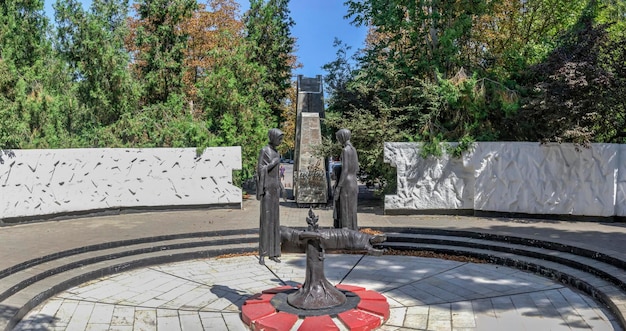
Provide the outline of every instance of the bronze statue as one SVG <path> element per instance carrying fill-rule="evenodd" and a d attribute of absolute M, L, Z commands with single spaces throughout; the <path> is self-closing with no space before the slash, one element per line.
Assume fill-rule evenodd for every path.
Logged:
<path fill-rule="evenodd" d="M 334 197 L 333 202 L 333 227 L 338 229 L 342 228 L 341 221 L 339 215 L 339 201 L 338 197 L 334 195 L 337 187 L 338 181 L 341 176 L 341 164 L 336 164 L 332 166 L 332 178 L 335 182 L 332 188 Z"/>
<path fill-rule="evenodd" d="M 352 145 L 350 141 L 351 134 L 348 129 L 340 129 L 336 134 L 336 138 L 343 146 L 341 157 L 341 170 L 337 180 L 336 186 L 334 190 L 334 201 L 335 209 L 334 211 L 337 222 L 335 222 L 335 227 L 347 228 L 353 230 L 358 230 L 357 219 L 357 207 L 358 191 L 357 174 L 359 170 L 358 157 L 356 150 Z"/>
<path fill-rule="evenodd" d="M 322 234 L 321 243 L 325 250 L 357 250 L 366 251 L 371 255 L 380 256 L 384 251 L 374 248 L 373 245 L 386 241 L 386 235 L 371 235 L 361 232 L 348 229 L 342 228 L 340 229 L 322 229 L 318 231 Z M 291 253 L 301 253 L 306 252 L 306 240 L 300 239 L 302 231 L 288 227 L 280 226 L 281 236 L 281 251 Z"/>
<path fill-rule="evenodd" d="M 296 292 L 288 295 L 287 302 L 293 306 L 302 309 L 317 309 L 333 307 L 344 304 L 347 300 L 345 295 L 327 280 L 324 273 L 324 248 L 320 240 L 327 235 L 319 232 L 317 223 L 318 218 L 309 208 L 309 215 L 307 218 L 308 227 L 307 231 L 303 231 L 298 234 L 298 240 L 306 243 L 306 269 L 305 280 L 301 288 Z"/>
<path fill-rule="evenodd" d="M 281 254 L 280 243 L 279 199 L 281 192 L 281 184 L 279 176 L 280 155 L 276 149 L 282 142 L 284 134 L 281 130 L 274 128 L 268 131 L 269 143 L 261 149 L 257 165 L 257 199 L 261 201 L 260 212 L 259 248 L 260 264 L 265 264 L 264 256 L 268 256 L 271 261 L 280 262 L 279 258 Z"/>
<path fill-rule="evenodd" d="M 286 227 L 281 227 L 281 234 L 282 248 L 288 251 L 306 251 L 306 270 L 304 283 L 297 291 L 287 296 L 287 301 L 291 306 L 301 309 L 309 310 L 324 309 L 342 305 L 347 302 L 345 294 L 330 283 L 324 275 L 324 261 L 326 249 L 354 250 L 366 250 L 373 255 L 381 255 L 383 251 L 375 248 L 371 245 L 387 240 L 385 235 L 371 235 L 348 229 L 318 229 L 318 218 L 310 208 L 307 220 L 308 226 L 307 230 L 302 231 Z"/>

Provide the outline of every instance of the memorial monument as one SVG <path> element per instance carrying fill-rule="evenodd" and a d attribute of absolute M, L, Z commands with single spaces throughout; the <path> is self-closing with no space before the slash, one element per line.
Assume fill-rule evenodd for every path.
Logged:
<path fill-rule="evenodd" d="M 328 200 L 328 180 L 325 157 L 316 156 L 313 147 L 322 143 L 321 120 L 324 116 L 323 92 L 321 75 L 311 78 L 300 75 L 297 80 L 297 102 L 296 107 L 297 111 L 294 172 L 294 199 L 299 206 L 327 204 Z"/>

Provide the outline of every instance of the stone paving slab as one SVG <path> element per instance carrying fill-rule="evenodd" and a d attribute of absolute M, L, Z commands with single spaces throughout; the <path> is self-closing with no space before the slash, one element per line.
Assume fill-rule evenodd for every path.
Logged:
<path fill-rule="evenodd" d="M 326 272 L 331 282 L 361 286 L 379 291 L 386 297 L 391 309 L 390 318 L 379 330 L 529 330 L 622 330 L 611 314 L 588 296 L 545 278 L 507 267 L 418 257 L 392 256 L 373 257 L 369 256 L 328 254 L 325 265 Z M 247 298 L 268 288 L 302 282 L 304 278 L 304 254 L 286 254 L 280 264 L 270 262 L 265 266 L 259 265 L 255 256 L 245 256 L 222 259 L 201 259 L 142 268 L 93 280 L 54 296 L 31 311 L 14 330 L 248 330 L 239 315 L 241 306 Z M 388 277 L 394 282 L 385 282 Z"/>

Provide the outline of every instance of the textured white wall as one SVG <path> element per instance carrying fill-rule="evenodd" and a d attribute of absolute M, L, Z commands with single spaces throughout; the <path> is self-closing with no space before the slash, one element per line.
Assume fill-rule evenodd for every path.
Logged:
<path fill-rule="evenodd" d="M 3 162 L 0 166 L 0 219 L 19 217 L 28 217 L 61 213 L 127 207 L 203 205 L 222 204 L 242 204 L 242 190 L 232 184 L 232 171 L 242 167 L 241 147 L 207 148 L 198 158 L 195 148 L 107 149 L 13 150 L 14 156 L 2 155 Z"/>
<path fill-rule="evenodd" d="M 614 201 L 618 150 L 615 144 L 592 144 L 590 148 L 577 148 L 572 144 L 549 144 L 543 145 L 528 142 L 510 143 L 488 143 L 478 143 L 470 161 L 475 175 L 475 210 L 536 214 L 595 216 L 609 217 L 614 215 Z"/>
<path fill-rule="evenodd" d="M 474 179 L 471 169 L 463 166 L 463 160 L 450 157 L 445 154 L 440 158 L 433 157 L 423 158 L 419 155 L 420 151 L 420 144 L 412 143 L 384 143 L 384 157 L 386 162 L 397 168 L 397 195 L 385 195 L 385 210 L 426 210 L 473 209 Z"/>
<path fill-rule="evenodd" d="M 590 148 L 579 148 L 571 144 L 542 144 L 526 142 L 483 142 L 475 144 L 472 150 L 464 154 L 461 159 L 453 160 L 448 157 L 422 159 L 419 155 L 420 144 L 410 143 L 385 143 L 385 161 L 398 168 L 398 194 L 386 197 L 385 210 L 469 209 L 498 212 L 609 217 L 626 215 L 626 171 L 620 161 L 620 151 L 626 153 L 624 146 L 613 144 L 592 144 Z"/>

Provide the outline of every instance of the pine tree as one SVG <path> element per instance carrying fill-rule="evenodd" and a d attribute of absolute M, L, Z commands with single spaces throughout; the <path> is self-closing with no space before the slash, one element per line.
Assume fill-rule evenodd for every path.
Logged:
<path fill-rule="evenodd" d="M 58 0 L 55 6 L 57 26 L 57 48 L 60 55 L 67 63 L 71 69 L 74 81 L 77 86 L 78 97 L 85 110 L 82 114 L 80 121 L 85 127 L 98 127 L 110 125 L 116 122 L 123 113 L 132 111 L 136 106 L 135 102 L 137 93 L 133 86 L 132 78 L 127 69 L 131 58 L 124 46 L 124 40 L 129 32 L 126 21 L 128 8 L 128 2 L 124 0 L 94 0 L 90 11 L 86 11 L 82 8 L 81 3 L 75 0 Z"/>
<path fill-rule="evenodd" d="M 250 59 L 265 69 L 265 83 L 261 92 L 264 99 L 271 107 L 273 116 L 277 119 L 281 119 L 286 100 L 291 83 L 291 71 L 296 62 L 294 54 L 295 41 L 291 34 L 290 29 L 295 23 L 289 15 L 290 13 L 288 6 L 289 0 L 251 0 L 250 7 L 244 18 L 247 31 L 246 39 L 252 44 Z"/>
<path fill-rule="evenodd" d="M 170 97 L 182 96 L 184 91 L 183 77 L 184 73 L 185 50 L 187 46 L 188 36 L 181 28 L 181 24 L 190 18 L 197 7 L 197 2 L 193 0 L 139 0 L 136 6 L 136 18 L 130 18 L 131 33 L 127 39 L 127 47 L 132 51 L 135 70 L 144 85 L 144 91 L 142 100 L 145 105 L 149 105 L 166 102 Z"/>

